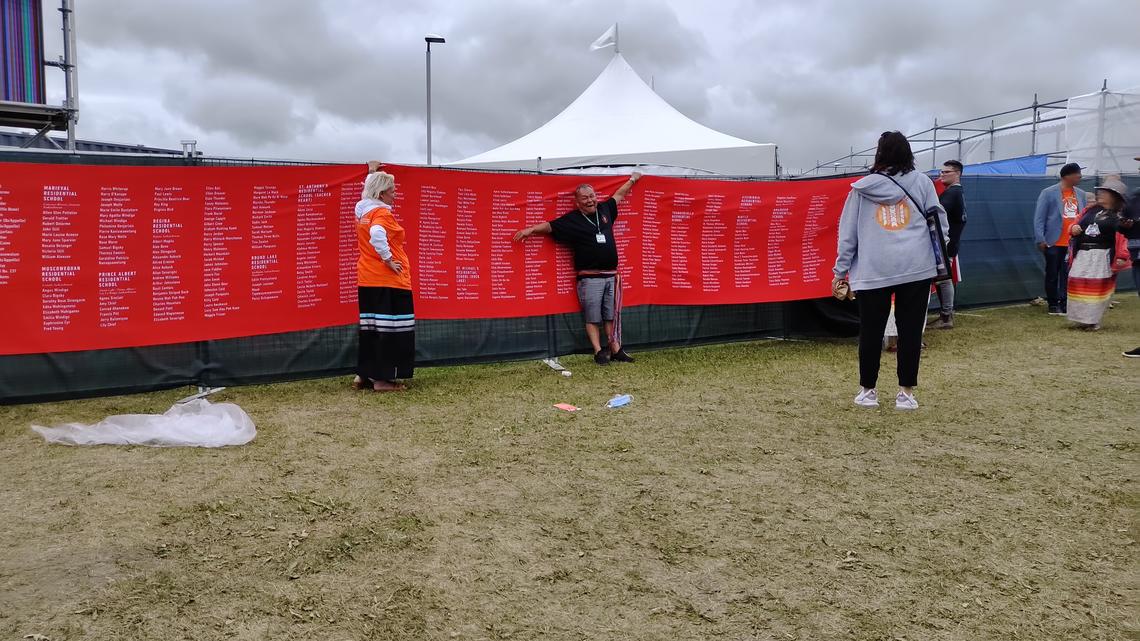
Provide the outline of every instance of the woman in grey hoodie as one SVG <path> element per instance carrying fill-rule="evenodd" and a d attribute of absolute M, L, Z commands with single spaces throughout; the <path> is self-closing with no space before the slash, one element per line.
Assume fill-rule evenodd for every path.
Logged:
<path fill-rule="evenodd" d="M 853 291 L 860 308 L 859 366 L 861 388 L 855 399 L 857 406 L 878 407 L 876 384 L 880 367 L 881 343 L 893 296 L 898 333 L 897 367 L 899 391 L 896 397 L 896 408 L 910 410 L 919 407 L 913 389 L 917 384 L 922 338 L 932 279 L 937 275 L 936 261 L 924 212 L 936 206 L 942 229 L 948 229 L 946 213 L 940 204 L 931 178 L 915 170 L 913 153 L 906 136 L 894 131 L 883 133 L 879 141 L 871 174 L 854 183 L 844 206 L 839 225 L 838 254 L 834 269 L 833 291 Z"/>

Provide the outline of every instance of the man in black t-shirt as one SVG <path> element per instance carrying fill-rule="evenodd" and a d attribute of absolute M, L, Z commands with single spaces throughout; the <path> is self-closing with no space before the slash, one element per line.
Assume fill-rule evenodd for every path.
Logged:
<path fill-rule="evenodd" d="M 948 234 L 947 255 L 952 259 L 956 260 L 962 232 L 966 224 L 967 219 L 964 202 L 963 189 L 960 183 L 963 169 L 963 164 L 956 160 L 949 160 L 944 163 L 940 173 L 940 180 L 946 188 L 939 197 L 940 203 L 946 211 L 949 224 Z M 951 278 L 937 283 L 937 290 L 940 302 L 940 321 L 932 327 L 936 329 L 953 329 L 955 284 Z"/>
<path fill-rule="evenodd" d="M 628 181 L 618 188 L 610 199 L 599 203 L 593 187 L 583 183 L 574 192 L 576 208 L 552 221 L 541 223 L 519 231 L 514 236 L 515 241 L 521 241 L 533 234 L 550 234 L 554 240 L 570 247 L 578 280 L 577 291 L 587 334 L 593 348 L 595 363 L 605 366 L 611 359 L 623 362 L 634 362 L 622 347 L 620 323 L 620 277 L 617 272 L 618 254 L 613 234 L 613 226 L 618 214 L 618 204 L 629 192 L 642 175 L 635 171 Z M 599 325 L 604 327 L 608 341 L 608 351 L 602 351 Z"/>
<path fill-rule="evenodd" d="M 1121 231 L 1127 239 L 1129 252 L 1132 263 L 1132 269 L 1133 281 L 1139 295 L 1140 293 L 1140 187 L 1132 191 L 1127 199 L 1125 211 L 1121 225 Z M 1123 356 L 1130 358 L 1140 358 L 1140 347 L 1122 353 Z M 1140 155 L 1133 159 L 1140 162 Z"/>

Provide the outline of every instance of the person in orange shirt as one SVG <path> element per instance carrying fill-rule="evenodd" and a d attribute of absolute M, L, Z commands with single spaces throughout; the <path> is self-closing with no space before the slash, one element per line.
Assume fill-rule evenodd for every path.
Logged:
<path fill-rule="evenodd" d="M 399 391 L 407 388 L 399 379 L 412 379 L 414 372 L 415 342 L 415 322 L 412 287 L 411 266 L 405 249 L 406 233 L 393 213 L 396 189 L 394 175 L 379 170 L 380 163 L 371 160 L 361 199 L 355 209 L 359 256 L 357 264 L 359 308 L 359 340 L 357 374 L 353 382 L 354 388 L 378 391 Z"/>
<path fill-rule="evenodd" d="M 1044 285 L 1050 315 L 1065 315 L 1067 311 L 1067 294 L 1069 230 L 1086 206 L 1089 195 L 1078 187 L 1082 178 L 1081 167 L 1076 163 L 1068 163 L 1060 169 L 1058 183 L 1042 190 L 1037 201 L 1034 216 L 1034 235 L 1037 248 L 1043 253 L 1045 261 L 1045 280 Z"/>

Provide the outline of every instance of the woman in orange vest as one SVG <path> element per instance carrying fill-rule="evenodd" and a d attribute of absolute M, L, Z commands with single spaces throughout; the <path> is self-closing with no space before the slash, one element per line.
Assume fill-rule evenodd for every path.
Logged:
<path fill-rule="evenodd" d="M 392 212 L 395 199 L 395 179 L 392 174 L 378 171 L 379 163 L 369 162 L 370 172 L 366 178 L 361 200 L 355 210 L 359 257 L 357 265 L 360 320 L 358 362 L 354 388 L 378 391 L 399 391 L 407 388 L 399 380 L 412 378 L 414 373 L 415 341 L 415 324 L 410 263 L 405 249 L 406 233 Z"/>

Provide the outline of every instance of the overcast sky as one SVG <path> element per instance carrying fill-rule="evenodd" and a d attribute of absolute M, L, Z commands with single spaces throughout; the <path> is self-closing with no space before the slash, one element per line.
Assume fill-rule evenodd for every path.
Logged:
<path fill-rule="evenodd" d="M 954 1 L 818 0 L 548 0 L 82 0 L 77 8 L 81 138 L 178 148 L 180 139 L 198 139 L 198 148 L 210 155 L 352 161 L 375 157 L 394 162 L 425 161 L 425 32 L 441 33 L 448 43 L 433 46 L 433 153 L 436 163 L 457 160 L 508 142 L 533 130 L 569 104 L 607 64 L 612 50 L 591 52 L 588 45 L 614 22 L 620 23 L 622 53 L 663 98 L 699 123 L 744 139 L 778 144 L 784 167 L 806 167 L 872 144 L 883 129 L 915 131 L 930 127 L 934 116 L 945 122 L 1028 105 L 1036 92 L 1044 102 L 1098 90 L 1105 77 L 1116 90 L 1140 85 L 1140 0 L 968 0 Z M 49 59 L 61 51 L 55 0 L 45 0 Z M 62 73 L 49 68 L 50 102 L 62 100 Z"/>

